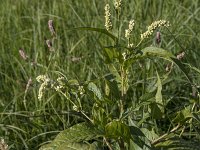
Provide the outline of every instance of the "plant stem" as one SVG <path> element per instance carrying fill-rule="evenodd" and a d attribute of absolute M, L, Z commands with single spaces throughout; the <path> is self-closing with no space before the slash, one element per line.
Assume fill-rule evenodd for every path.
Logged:
<path fill-rule="evenodd" d="M 119 139 L 118 144 L 119 142 L 120 150 L 126 150 L 125 147 L 123 139 Z"/>
<path fill-rule="evenodd" d="M 77 107 L 77 106 L 66 94 L 61 91 L 59 91 L 67 100 L 75 106 Z M 93 122 L 93 120 L 88 117 L 81 109 L 80 112 L 83 116 L 85 116 L 92 124 Z"/>
<path fill-rule="evenodd" d="M 158 138 L 151 142 L 151 144 L 155 145 L 155 144 L 159 143 L 159 141 L 163 139 L 168 135 L 171 133 L 175 132 L 177 130 L 181 127 L 179 123 L 178 125 L 171 130 L 170 131 L 169 133 L 164 134 Z"/>
<path fill-rule="evenodd" d="M 108 150 L 113 150 L 110 144 L 105 137 L 103 139 L 108 147 L 110 149 Z"/>
<path fill-rule="evenodd" d="M 117 46 L 119 44 L 120 40 L 120 14 L 119 10 L 116 11 L 117 15 L 117 25 L 118 33 L 118 37 Z"/>
<path fill-rule="evenodd" d="M 124 75 L 125 77 L 124 70 L 123 66 L 121 66 L 121 93 L 120 106 L 120 118 L 121 118 L 124 111 L 123 104 L 125 92 L 124 81 L 124 77 L 125 79 Z"/>

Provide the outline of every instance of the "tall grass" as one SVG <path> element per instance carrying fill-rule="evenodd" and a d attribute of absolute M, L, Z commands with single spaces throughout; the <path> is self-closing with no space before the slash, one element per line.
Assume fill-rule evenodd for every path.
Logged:
<path fill-rule="evenodd" d="M 103 60 L 100 43 L 109 44 L 109 42 L 100 35 L 84 31 L 70 30 L 75 27 L 88 26 L 104 28 L 104 4 L 108 1 L 86 0 L 82 1 L 66 0 L 56 0 L 52 1 L 46 0 L 41 1 L 37 0 L 32 1 L 26 0 L 19 0 L 17 1 L 11 0 L 1 1 L 0 8 L 0 44 L 1 48 L 0 65 L 0 137 L 4 138 L 11 149 L 19 150 L 24 149 L 37 149 L 42 143 L 53 139 L 58 132 L 74 124 L 80 120 L 68 114 L 69 105 L 63 98 L 56 94 L 46 93 L 45 98 L 46 104 L 44 108 L 38 101 L 37 94 L 38 85 L 34 79 L 39 75 L 45 73 L 44 66 L 48 66 L 48 60 L 50 53 L 44 41 L 51 36 L 48 30 L 47 23 L 49 19 L 53 19 L 55 24 L 55 28 L 58 35 L 58 42 L 55 48 L 58 52 L 53 64 L 50 69 L 52 78 L 56 77 L 57 71 L 66 75 L 68 79 L 76 79 L 81 82 L 83 81 L 99 79 L 106 73 L 107 67 L 102 65 Z M 124 21 L 120 27 L 123 31 L 131 18 L 136 20 L 137 26 L 144 29 L 151 22 L 160 18 L 169 20 L 172 25 L 170 29 L 173 35 L 166 33 L 162 33 L 162 46 L 169 50 L 175 54 L 185 50 L 186 56 L 184 61 L 198 68 L 200 67 L 198 59 L 200 56 L 199 50 L 200 44 L 199 28 L 200 18 L 200 2 L 197 0 L 186 1 L 186 0 L 175 1 L 171 0 L 166 1 L 162 0 L 158 1 L 146 0 L 137 1 L 125 0 L 123 7 L 123 14 L 128 17 L 123 19 Z M 168 108 L 179 109 L 182 99 L 187 104 L 188 95 L 191 95 L 192 91 L 187 82 L 187 79 L 177 70 L 173 72 L 174 76 L 171 80 L 169 86 L 165 89 L 169 95 L 174 95 L 180 103 L 173 102 Z M 166 65 L 158 60 L 153 60 L 157 65 L 152 65 L 152 59 L 146 65 L 146 72 L 142 72 L 138 65 L 134 67 L 139 68 L 132 71 L 132 84 L 141 89 L 139 92 L 133 89 L 133 97 L 130 97 L 130 101 L 138 98 L 141 91 L 143 93 L 145 87 L 148 91 L 148 86 L 143 79 L 150 80 L 148 79 L 156 76 L 152 69 L 156 67 L 160 72 L 164 72 Z M 23 60 L 20 56 L 18 50 L 22 48 L 29 57 L 28 61 Z M 191 74 L 196 84 L 199 85 L 199 74 Z M 143 44 L 150 45 L 154 44 L 154 37 Z M 32 83 L 25 93 L 27 83 L 31 77 Z M 137 31 L 134 37 L 139 37 L 142 31 Z M 136 83 L 135 81 L 141 82 L 142 86 Z M 81 58 L 76 61 L 73 58 Z M 142 76 L 134 76 L 136 73 Z M 190 136 L 194 136 L 189 131 Z"/>

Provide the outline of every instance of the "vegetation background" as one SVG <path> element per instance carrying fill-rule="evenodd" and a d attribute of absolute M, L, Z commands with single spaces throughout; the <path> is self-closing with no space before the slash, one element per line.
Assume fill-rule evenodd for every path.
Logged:
<path fill-rule="evenodd" d="M 16 0 L 0 0 L 0 104 L 0 137 L 4 138 L 10 149 L 16 150 L 29 149 L 37 149 L 43 144 L 53 139 L 61 130 L 65 129 L 78 122 L 78 119 L 67 114 L 65 112 L 69 110 L 69 106 L 64 99 L 55 93 L 49 92 L 45 94 L 45 107 L 42 107 L 38 101 L 38 90 L 39 86 L 36 80 L 37 76 L 44 73 L 43 65 L 47 67 L 50 53 L 44 41 L 51 36 L 49 32 L 47 23 L 49 19 L 54 20 L 56 31 L 59 37 L 56 47 L 59 52 L 54 64 L 51 68 L 52 71 L 59 71 L 63 73 L 70 79 L 76 79 L 81 82 L 100 78 L 106 73 L 107 69 L 103 64 L 101 51 L 101 47 L 98 43 L 99 38 L 99 34 L 82 31 L 70 30 L 75 27 L 88 26 L 93 27 L 104 28 L 104 7 L 107 2 L 112 3 L 112 1 L 100 0 Z M 123 0 L 123 8 L 122 12 L 124 17 L 122 23 L 121 30 L 125 29 L 130 19 L 135 19 L 137 31 L 135 29 L 134 38 L 139 37 L 149 24 L 156 20 L 163 19 L 170 21 L 171 25 L 170 29 L 173 35 L 166 32 L 162 33 L 162 47 L 170 51 L 175 55 L 183 50 L 186 54 L 183 61 L 200 69 L 199 57 L 200 59 L 200 30 L 199 26 L 200 22 L 200 0 Z M 174 99 L 168 109 L 177 110 L 188 105 L 193 102 L 192 89 L 184 75 L 176 68 L 172 73 L 173 75 L 170 82 L 163 93 Z M 153 70 L 155 63 L 160 73 L 165 72 L 166 62 L 158 60 L 153 63 L 149 62 L 150 67 L 147 66 L 146 73 L 138 65 L 131 74 L 135 75 L 132 80 L 134 85 L 134 81 L 143 82 L 142 78 L 148 73 L 148 78 L 157 76 Z M 197 86 L 200 84 L 199 74 L 190 71 L 190 75 Z M 188 129 L 186 140 L 194 137 L 199 139 L 199 132 L 192 132 Z M 23 60 L 19 54 L 19 49 L 23 49 L 29 57 L 27 61 Z M 152 37 L 143 44 L 149 46 L 155 44 L 155 37 Z M 139 92 L 133 89 L 133 94 L 129 97 L 138 97 Z M 26 90 L 29 79 L 33 79 L 30 87 Z M 104 43 L 108 42 L 104 39 L 100 39 Z M 167 127 L 167 122 L 164 123 Z"/>

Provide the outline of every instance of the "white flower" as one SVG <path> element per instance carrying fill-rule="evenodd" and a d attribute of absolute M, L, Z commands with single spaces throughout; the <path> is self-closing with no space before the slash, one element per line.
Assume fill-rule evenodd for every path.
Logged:
<path fill-rule="evenodd" d="M 131 33 L 133 30 L 135 23 L 135 22 L 136 21 L 133 20 L 129 21 L 129 28 L 125 30 L 125 36 L 129 41 L 131 34 Z"/>
<path fill-rule="evenodd" d="M 40 75 L 35 79 L 40 83 L 42 83 L 40 86 L 38 94 L 38 98 L 40 102 L 43 96 L 44 92 L 44 91 L 46 88 L 50 83 L 50 79 L 45 75 Z"/>
<path fill-rule="evenodd" d="M 110 18 L 111 14 L 110 12 L 110 8 L 109 4 L 106 4 L 105 9 L 105 26 L 107 31 L 108 29 L 108 31 L 112 29 L 112 23 Z"/>
<path fill-rule="evenodd" d="M 168 21 L 164 20 L 161 20 L 153 22 L 149 27 L 148 25 L 147 31 L 141 34 L 141 40 L 142 40 L 149 37 L 151 34 L 152 36 L 153 31 L 157 28 L 162 26 L 169 27 L 170 25 Z"/>

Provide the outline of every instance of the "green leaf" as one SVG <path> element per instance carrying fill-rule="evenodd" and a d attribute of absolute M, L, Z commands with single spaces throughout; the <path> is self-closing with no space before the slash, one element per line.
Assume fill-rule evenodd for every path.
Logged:
<path fill-rule="evenodd" d="M 144 94 L 139 98 L 140 102 L 144 102 L 149 100 L 155 97 L 156 92 L 149 92 L 151 93 L 146 93 Z"/>
<path fill-rule="evenodd" d="M 115 120 L 111 122 L 106 125 L 105 128 L 106 135 L 108 138 L 112 138 L 116 140 L 119 138 L 120 138 L 124 139 L 127 143 L 130 142 L 131 134 L 130 135 L 130 130 L 129 126 L 126 125 L 120 121 L 117 121 Z"/>
<path fill-rule="evenodd" d="M 176 123 L 184 123 L 189 119 L 194 117 L 189 108 L 186 108 L 178 112 L 177 113 L 177 114 L 175 118 L 172 120 Z"/>
<path fill-rule="evenodd" d="M 103 108 L 99 106 L 97 105 L 99 104 L 94 104 L 92 109 L 92 113 L 94 124 L 98 125 L 96 126 L 101 126 L 101 127 L 105 126 L 107 122 L 106 123 L 107 119 L 107 116 L 105 111 L 104 108 Z"/>
<path fill-rule="evenodd" d="M 130 143 L 129 150 L 143 150 L 144 143 L 140 142 L 140 139 L 135 139 L 137 140 L 130 140 Z M 141 143 L 141 144 L 140 145 L 140 143 Z"/>
<path fill-rule="evenodd" d="M 117 59 L 119 55 L 119 52 L 116 51 L 118 50 L 114 47 L 105 47 L 104 50 L 104 55 L 106 59 L 106 63 L 112 63 L 116 57 Z"/>
<path fill-rule="evenodd" d="M 79 85 L 79 82 L 77 80 L 73 79 L 72 80 L 68 80 L 67 84 L 68 82 L 68 84 L 73 86 L 74 85 Z"/>
<path fill-rule="evenodd" d="M 95 128 L 91 125 L 86 123 L 79 123 L 81 124 L 77 124 L 59 133 L 55 139 L 49 144 L 45 145 L 40 148 L 40 150 L 61 150 L 58 148 L 61 148 L 66 145 L 66 146 L 71 143 L 76 143 L 78 144 L 74 144 L 76 145 L 80 145 L 78 143 L 89 140 L 95 139 L 99 137 L 101 137 L 101 135 L 100 131 Z"/>
<path fill-rule="evenodd" d="M 117 41 L 117 37 L 116 37 L 105 29 L 99 28 L 85 27 L 78 27 L 73 29 L 78 30 L 82 30 L 93 31 L 101 33 L 106 35 L 113 39 L 115 41 Z"/>
<path fill-rule="evenodd" d="M 43 146 L 40 150 L 97 150 L 97 148 L 95 144 L 82 143 L 80 142 L 78 143 L 65 143 L 60 146 L 56 148 L 50 147 L 47 145 Z"/>
<path fill-rule="evenodd" d="M 109 64 L 108 67 L 110 71 L 113 75 L 114 77 L 115 75 L 115 78 L 117 82 L 117 83 L 121 83 L 121 77 L 119 73 L 113 64 Z"/>
<path fill-rule="evenodd" d="M 100 100 L 102 100 L 102 97 L 101 92 L 96 85 L 92 82 L 91 81 L 88 85 L 88 91 L 89 89 L 92 93 L 93 92 L 94 95 Z"/>
<path fill-rule="evenodd" d="M 96 150 L 97 149 L 95 145 L 93 144 L 79 143 L 67 143 L 63 144 L 61 147 L 60 146 L 58 150 Z"/>
<path fill-rule="evenodd" d="M 151 111 L 151 115 L 153 119 L 161 119 L 163 114 L 157 103 L 154 102 L 150 104 Z"/>
<path fill-rule="evenodd" d="M 161 90 L 162 92 L 162 85 L 161 80 L 157 71 L 156 70 L 157 78 L 157 92 L 155 97 L 156 101 L 156 102 L 162 113 L 164 113 L 164 109 L 163 104 L 162 95 Z"/>
<path fill-rule="evenodd" d="M 183 64 L 177 59 L 175 58 L 171 58 L 172 60 L 179 68 L 186 77 L 191 84 L 192 84 L 192 80 L 188 74 L 188 72 L 185 68 Z"/>
<path fill-rule="evenodd" d="M 143 149 L 145 145 L 145 142 L 141 139 L 145 138 L 145 136 L 142 131 L 138 128 L 134 126 L 130 126 L 131 136 L 132 134 L 132 139 L 130 141 L 130 148 L 128 149 L 133 150 L 143 150 Z"/>
<path fill-rule="evenodd" d="M 165 59 L 176 58 L 172 53 L 161 48 L 155 47 L 148 47 L 144 48 L 143 50 L 141 50 L 143 58 L 144 57 L 149 56 L 153 56 L 165 58 Z"/>
<path fill-rule="evenodd" d="M 116 98 L 117 99 L 121 98 L 120 97 L 120 91 L 117 83 L 113 74 L 112 74 L 105 76 L 105 80 L 107 81 L 105 81 L 107 86 L 109 87 L 107 87 L 109 90 L 109 94 L 110 94 Z"/>
<path fill-rule="evenodd" d="M 152 128 L 152 130 L 150 130 L 146 128 L 142 128 L 141 130 L 146 137 L 151 141 L 152 141 L 156 139 L 159 137 Z"/>
<path fill-rule="evenodd" d="M 149 150 L 153 149 L 150 142 L 151 141 L 157 138 L 158 138 L 158 136 L 153 130 L 151 131 L 146 128 L 142 128 L 138 130 L 137 128 L 135 133 L 137 134 L 132 134 L 133 138 L 133 140 L 131 140 L 130 145 L 130 150 Z"/>
<path fill-rule="evenodd" d="M 128 67 L 133 63 L 137 61 L 138 60 L 150 57 L 159 57 L 169 60 L 171 60 L 171 58 L 176 58 L 173 54 L 168 51 L 165 50 L 161 48 L 155 47 L 147 47 L 143 49 L 142 50 L 132 57 L 126 60 L 125 62 L 125 66 Z"/>
<path fill-rule="evenodd" d="M 140 136 L 144 137 L 145 136 L 144 133 L 140 130 L 141 129 L 135 126 L 130 126 L 130 131 L 132 135 L 139 137 Z"/>

